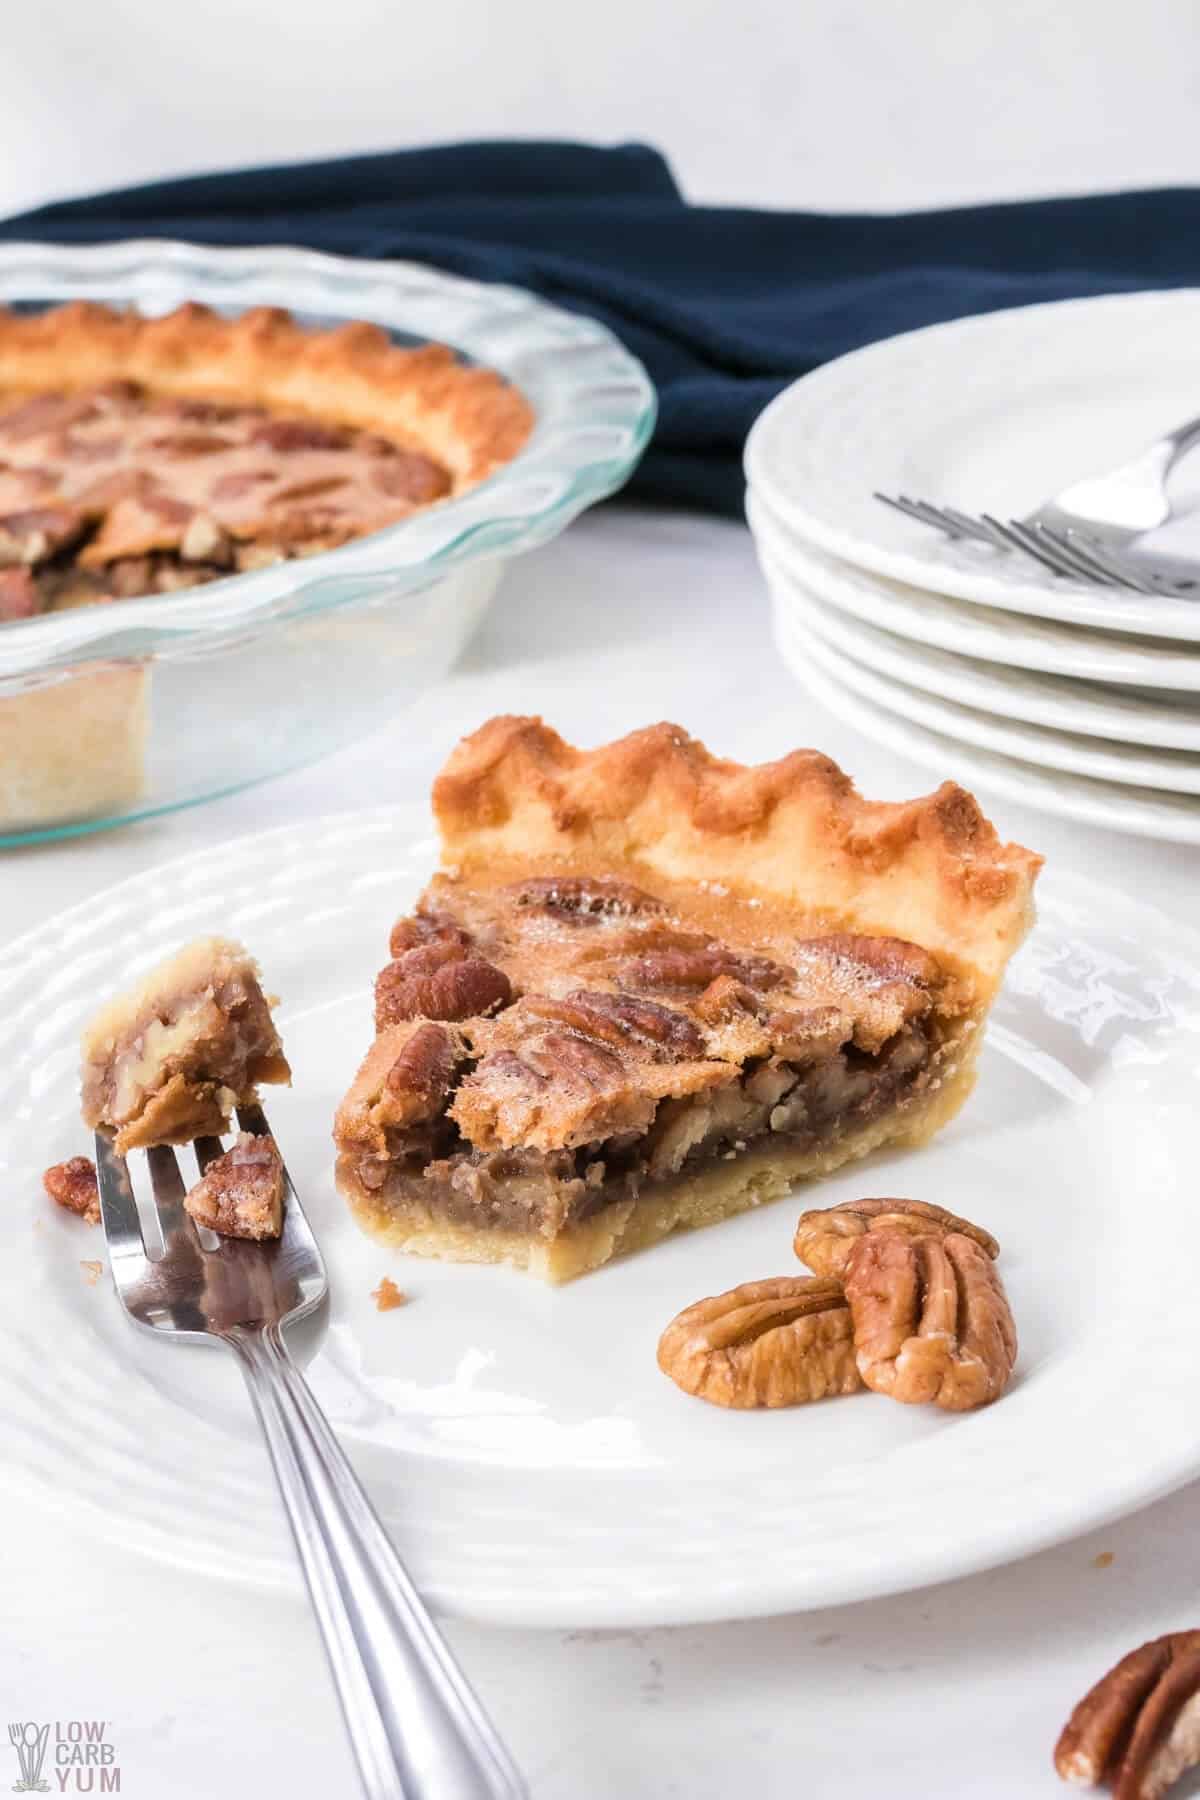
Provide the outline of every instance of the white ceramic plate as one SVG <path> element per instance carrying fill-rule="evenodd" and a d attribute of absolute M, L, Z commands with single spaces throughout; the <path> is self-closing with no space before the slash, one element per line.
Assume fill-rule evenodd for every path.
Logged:
<path fill-rule="evenodd" d="M 904 585 L 842 562 L 798 538 L 758 493 L 747 495 L 747 515 L 760 555 L 767 553 L 796 584 L 830 606 L 913 641 L 984 660 L 1093 681 L 1200 693 L 1200 648 L 1153 638 L 1087 631 L 1057 622 L 974 605 Z"/>
<path fill-rule="evenodd" d="M 1196 641 L 1200 638 L 1200 610 L 1195 603 L 1103 590 L 1054 577 L 1028 558 L 954 543 L 877 502 L 872 493 L 903 494 L 1002 517 L 1022 516 L 1074 481 L 1116 466 L 1166 431 L 1200 412 L 1200 290 L 1182 290 L 1059 302 L 979 316 L 894 337 L 829 363 L 789 387 L 760 415 L 745 452 L 748 479 L 811 543 L 879 574 L 973 602 L 1090 627 Z M 1195 522 L 1154 535 L 1148 544 L 1199 551 Z M 1180 479 L 1191 500 L 1196 477 L 1185 463 Z"/>
<path fill-rule="evenodd" d="M 433 860 L 422 814 L 380 810 L 263 834 L 175 862 L 64 913 L 0 954 L 0 1064 L 6 1071 L 0 1224 L 5 1343 L 0 1389 L 1 1479 L 45 1506 L 156 1557 L 251 1583 L 296 1582 L 289 1545 L 235 1369 L 222 1351 L 164 1347 L 132 1332 L 106 1283 L 87 1286 L 79 1261 L 104 1256 L 100 1232 L 51 1209 L 38 1190 L 41 1166 L 85 1146 L 75 1115 L 75 1034 L 100 997 L 194 932 L 216 928 L 246 936 L 284 999 L 280 1018 L 297 1079 L 268 1109 L 333 1271 L 333 1319 L 310 1376 L 421 1584 L 441 1608 L 508 1623 L 606 1626 L 754 1615 L 866 1598 L 992 1565 L 1088 1529 L 1164 1492 L 1200 1470 L 1200 1416 L 1194 1404 L 1194 1272 L 1200 1239 L 1192 1173 L 1200 1023 L 1200 939 L 1150 909 L 1051 874 L 1038 928 L 1013 970 L 984 1053 L 980 1088 L 961 1117 L 924 1152 L 886 1154 L 806 1193 L 824 1204 L 868 1192 L 918 1194 L 974 1213 L 997 1232 L 1023 1345 L 1014 1386 L 996 1407 L 958 1418 L 866 1395 L 773 1414 L 728 1414 L 682 1395 L 655 1368 L 658 1331 L 683 1304 L 746 1279 L 791 1270 L 796 1205 L 782 1204 L 671 1242 L 557 1291 L 502 1270 L 407 1262 L 361 1236 L 332 1192 L 329 1116 L 369 1036 L 369 984 L 395 913 L 409 904 Z M 369 1293 L 386 1271 L 412 1296 L 404 1309 L 379 1315 Z M 1146 1208 L 1174 1254 L 1146 1265 Z"/>
<path fill-rule="evenodd" d="M 795 586 L 791 591 L 791 605 L 825 641 L 862 666 L 898 682 L 995 716 L 1123 743 L 1200 753 L 1200 697 L 1178 692 L 1146 690 L 1079 681 L 981 661 L 942 651 L 870 626 L 859 617 L 836 610 Z"/>
<path fill-rule="evenodd" d="M 882 690 L 868 699 L 836 674 L 828 659 L 812 653 L 813 638 L 793 614 L 784 582 L 774 579 L 776 639 L 782 656 L 809 693 L 865 736 L 945 777 L 979 789 L 985 797 L 1000 797 L 1089 825 L 1181 843 L 1200 845 L 1200 799 L 1159 789 L 1142 789 L 1038 765 L 969 743 L 919 723 L 894 709 L 894 698 L 882 699 Z"/>
<path fill-rule="evenodd" d="M 1190 752 L 1156 750 L 1018 723 L 1011 723 L 881 675 L 846 655 L 823 637 L 813 610 L 797 600 L 793 605 L 791 621 L 797 651 L 859 697 L 962 743 L 1001 753 L 1053 771 L 1066 771 L 1137 788 L 1153 788 L 1181 794 L 1200 795 L 1200 756 Z"/>

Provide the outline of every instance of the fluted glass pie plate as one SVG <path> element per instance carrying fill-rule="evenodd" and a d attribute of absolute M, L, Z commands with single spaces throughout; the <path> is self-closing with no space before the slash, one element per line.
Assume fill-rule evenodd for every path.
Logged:
<path fill-rule="evenodd" d="M 270 1094 L 269 1113 L 330 1264 L 333 1308 L 310 1377 L 420 1583 L 441 1609 L 513 1624 L 601 1626 L 748 1616 L 867 1598 L 995 1565 L 1115 1518 L 1200 1472 L 1200 1416 L 1194 1404 L 1194 1274 L 1200 1243 L 1194 1188 L 1194 1116 L 1200 1096 L 1200 936 L 1149 908 L 1049 870 L 1036 931 L 1018 957 L 992 1018 L 978 1092 L 944 1134 L 921 1152 L 888 1151 L 804 1192 L 809 1205 L 875 1193 L 925 1197 L 978 1218 L 996 1233 L 1022 1344 L 1014 1386 L 996 1406 L 958 1418 L 866 1394 L 775 1413 L 728 1414 L 678 1392 L 654 1364 L 659 1330 L 686 1303 L 752 1278 L 790 1272 L 798 1198 L 667 1243 L 556 1290 L 510 1270 L 408 1260 L 362 1237 L 333 1190 L 330 1116 L 369 1036 L 369 988 L 393 917 L 411 904 L 435 858 L 426 815 L 418 808 L 350 814 L 220 845 L 119 886 L 52 920 L 0 953 L 0 1056 L 9 1080 L 0 1133 L 0 1263 L 6 1346 L 0 1369 L 0 1487 L 149 1556 L 249 1584 L 295 1585 L 293 1556 L 235 1366 L 224 1354 L 147 1342 L 125 1323 L 105 1276 L 89 1286 L 87 1264 L 105 1256 L 101 1232 L 51 1208 L 39 1189 L 42 1166 L 87 1146 L 77 1117 L 76 1034 L 100 998 L 191 934 L 216 929 L 244 936 L 282 997 L 281 1022 L 296 1085 Z M 406 1307 L 379 1314 L 370 1293 L 387 1273 L 409 1297 Z"/>
<path fill-rule="evenodd" d="M 223 249 L 147 239 L 86 248 L 23 243 L 0 246 L 0 305 L 36 306 L 77 298 L 103 300 L 157 316 L 191 299 L 230 313 L 265 304 L 284 306 L 309 326 L 367 318 L 405 341 L 437 340 L 510 379 L 534 407 L 535 427 L 522 452 L 479 486 L 339 549 L 220 580 L 185 592 L 97 605 L 0 625 L 0 846 L 95 829 L 195 802 L 317 759 L 391 721 L 450 666 L 490 603 L 507 562 L 559 534 L 578 513 L 622 485 L 647 444 L 655 416 L 655 391 L 641 366 L 604 327 L 513 287 L 465 280 L 425 266 L 334 257 L 292 248 Z M 26 717 L 70 751 L 73 730 L 90 729 L 93 756 L 113 755 L 112 777 L 80 781 L 87 798 L 47 800 L 14 764 L 28 741 Z M 134 731 L 125 758 L 113 750 L 111 730 L 124 731 L 142 689 L 148 696 L 148 739 L 139 783 Z M 111 719 L 102 702 L 106 686 L 118 689 Z"/>

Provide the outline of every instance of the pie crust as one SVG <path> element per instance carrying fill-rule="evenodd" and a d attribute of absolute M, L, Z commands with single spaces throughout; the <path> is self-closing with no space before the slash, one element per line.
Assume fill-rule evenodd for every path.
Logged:
<path fill-rule="evenodd" d="M 144 791 L 145 747 L 149 721 L 148 695 L 149 671 L 136 663 L 98 662 L 63 679 L 49 678 L 0 700 L 0 831 L 24 831 L 119 812 L 132 805 Z"/>
<path fill-rule="evenodd" d="M 755 768 L 719 760 L 675 726 L 658 725 L 591 752 L 574 749 L 537 719 L 496 718 L 459 746 L 433 788 L 444 862 L 412 915 L 393 930 L 393 958 L 377 982 L 377 1036 L 335 1120 L 339 1185 L 364 1227 L 394 1246 L 458 1260 L 506 1261 L 560 1281 L 681 1227 L 712 1223 L 889 1143 L 920 1144 L 956 1113 L 972 1087 L 983 1019 L 1010 957 L 1032 922 L 1032 891 L 1041 858 L 1000 840 L 969 794 L 949 782 L 922 801 L 868 803 L 830 760 L 810 750 Z"/>

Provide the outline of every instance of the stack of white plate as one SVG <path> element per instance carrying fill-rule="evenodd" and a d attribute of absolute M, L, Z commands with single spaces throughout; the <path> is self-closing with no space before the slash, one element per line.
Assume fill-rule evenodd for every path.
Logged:
<path fill-rule="evenodd" d="M 1067 818 L 1200 845 L 1200 601 L 1160 598 L 1066 582 L 1025 557 L 950 540 L 882 505 L 873 493 L 905 494 L 1003 518 L 1022 516 L 1074 480 L 1115 465 L 1200 410 L 1200 292 L 1189 290 L 1056 303 L 964 320 L 888 340 L 825 366 L 787 389 L 758 420 L 747 447 L 748 517 L 773 597 L 779 650 L 805 686 L 865 735 L 939 772 Z M 1200 559 L 1200 450 L 1171 484 L 1177 516 L 1147 544 Z"/>

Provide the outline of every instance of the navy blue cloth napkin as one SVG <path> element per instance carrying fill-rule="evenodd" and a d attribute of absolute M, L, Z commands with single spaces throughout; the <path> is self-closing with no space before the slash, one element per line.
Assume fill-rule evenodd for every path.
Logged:
<path fill-rule="evenodd" d="M 996 205 L 905 215 L 835 215 L 690 205 L 658 152 L 637 144 L 605 149 L 556 141 L 466 144 L 173 180 L 43 207 L 0 224 L 0 238 L 92 242 L 127 236 L 175 237 L 216 244 L 292 243 L 343 254 L 422 260 L 465 275 L 517 283 L 607 323 L 646 365 L 660 392 L 657 434 L 630 490 L 653 501 L 682 502 L 738 516 L 742 503 L 741 449 L 754 416 L 784 384 L 836 355 L 881 337 L 957 316 L 1057 298 L 1200 282 L 1200 190 L 1181 189 Z"/>

